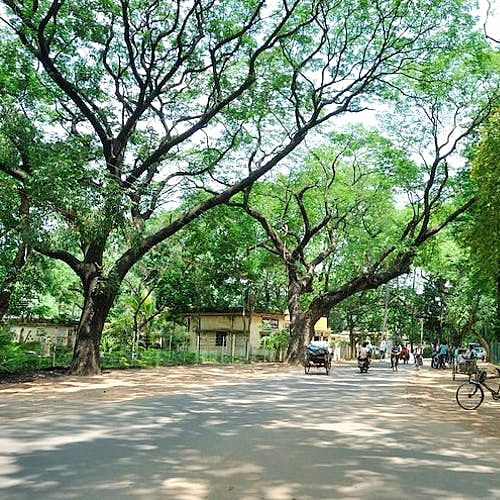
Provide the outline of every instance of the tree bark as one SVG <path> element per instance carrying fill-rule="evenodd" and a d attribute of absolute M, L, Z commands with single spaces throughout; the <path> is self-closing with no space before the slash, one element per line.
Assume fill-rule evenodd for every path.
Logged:
<path fill-rule="evenodd" d="M 356 339 L 354 329 L 354 322 L 352 313 L 348 312 L 347 317 L 347 322 L 349 334 L 349 353 L 350 359 L 352 359 L 356 358 Z"/>
<path fill-rule="evenodd" d="M 302 311 L 295 315 L 293 319 L 291 314 L 290 335 L 290 341 L 289 343 L 286 357 L 286 361 L 293 364 L 297 364 L 301 362 L 305 346 L 308 342 L 310 338 L 311 324 L 310 316 Z"/>
<path fill-rule="evenodd" d="M 77 331 L 72 362 L 70 368 L 70 373 L 74 375 L 85 376 L 97 375 L 101 373 L 100 358 L 100 343 L 105 322 L 116 297 L 118 292 L 118 287 L 111 277 L 106 278 L 95 277 L 84 281 L 85 300 Z"/>
<path fill-rule="evenodd" d="M 309 339 L 310 331 L 310 316 L 308 312 L 304 312 L 300 305 L 300 301 L 301 289 L 300 284 L 294 280 L 289 284 L 288 295 L 288 306 L 290 318 L 290 339 L 287 350 L 286 359 L 287 363 L 298 364 L 302 359 L 305 345 Z"/>

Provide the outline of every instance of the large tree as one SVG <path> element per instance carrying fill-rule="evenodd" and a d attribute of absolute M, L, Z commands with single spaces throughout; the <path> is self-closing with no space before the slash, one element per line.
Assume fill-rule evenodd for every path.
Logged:
<path fill-rule="evenodd" d="M 30 209 L 29 200 L 24 191 L 11 176 L 4 175 L 0 171 L 0 306 L 0 323 L 8 311 L 11 301 L 30 252 L 30 246 L 22 239 L 22 234 L 26 229 Z M 11 141 L 14 134 L 13 125 L 10 120 L 5 119 L 5 112 L 0 108 L 0 148 L 0 162 L 7 163 L 10 156 L 14 154 Z"/>
<path fill-rule="evenodd" d="M 283 260 L 288 278 L 288 304 L 291 320 L 291 337 L 287 357 L 293 362 L 300 358 L 304 344 L 313 334 L 313 326 L 321 316 L 327 316 L 333 307 L 356 294 L 376 288 L 409 271 L 418 250 L 471 206 L 473 198 L 464 197 L 459 185 L 455 185 L 447 161 L 456 150 L 462 140 L 475 130 L 487 114 L 489 107 L 479 109 L 465 127 L 458 127 L 456 117 L 466 109 L 456 102 L 455 119 L 442 139 L 445 125 L 439 113 L 447 114 L 450 106 L 447 102 L 447 109 L 423 105 L 422 110 L 430 121 L 430 134 L 425 141 L 419 140 L 423 161 L 417 162 L 376 134 L 354 132 L 334 137 L 330 149 L 319 149 L 314 152 L 314 161 L 299 174 L 291 175 L 264 189 L 257 184 L 252 190 L 246 190 L 241 203 L 232 202 L 260 222 L 269 239 L 268 249 Z M 407 201 L 402 207 L 402 199 L 403 193 Z"/>
<path fill-rule="evenodd" d="M 143 259 L 143 266 L 158 269 L 156 291 L 173 315 L 206 310 L 218 310 L 242 308 L 249 293 L 255 300 L 253 307 L 270 310 L 283 310 L 286 304 L 286 289 L 284 276 L 279 261 L 259 246 L 263 239 L 257 223 L 245 214 L 225 206 L 220 206 L 194 221 L 184 230 L 179 232 L 170 240 L 170 244 L 156 249 Z"/>
<path fill-rule="evenodd" d="M 52 207 L 34 221 L 32 244 L 39 252 L 67 263 L 81 280 L 84 298 L 71 372 L 84 375 L 99 373 L 99 344 L 104 323 L 126 274 L 147 252 L 208 210 L 229 200 L 299 148 L 309 132 L 337 116 L 364 108 L 369 100 L 401 85 L 405 77 L 422 85 L 432 85 L 436 77 L 421 70 L 422 62 L 435 57 L 436 51 L 455 46 L 472 24 L 465 2 L 456 0 L 381 0 L 377 1 L 283 0 L 268 5 L 263 1 L 225 0 L 215 3 L 210 0 L 173 1 L 153 0 L 83 0 L 75 3 L 67 0 L 3 0 L 3 42 L 16 47 L 44 89 L 43 99 L 34 99 L 30 107 L 12 106 L 27 116 L 43 143 L 55 146 L 44 162 L 32 164 L 23 144 L 18 144 L 18 158 L 0 165 L 28 194 L 31 203 Z M 190 207 L 158 229 L 152 230 L 147 222 L 162 203 L 175 203 L 184 191 L 203 187 L 212 196 Z M 64 144 L 72 151 L 68 158 Z"/>
<path fill-rule="evenodd" d="M 477 270 L 476 279 L 476 287 L 484 293 L 494 298 L 496 312 L 493 322 L 493 330 L 495 339 L 500 341 L 500 182 L 500 110 L 496 110 L 485 125 L 482 131 L 480 144 L 475 153 L 473 161 L 472 177 L 474 181 L 477 201 L 473 211 L 470 230 L 467 235 L 471 251 L 471 260 Z"/>

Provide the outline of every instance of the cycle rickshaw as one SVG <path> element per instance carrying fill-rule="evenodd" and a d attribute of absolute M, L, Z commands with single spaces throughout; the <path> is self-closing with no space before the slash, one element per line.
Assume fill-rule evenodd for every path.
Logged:
<path fill-rule="evenodd" d="M 467 375 L 470 381 L 471 376 L 476 373 L 477 369 L 477 364 L 476 359 L 464 359 L 463 355 L 466 351 L 466 349 L 458 349 L 452 361 L 452 379 L 455 380 L 457 374 L 462 374 Z"/>
<path fill-rule="evenodd" d="M 325 368 L 326 375 L 330 375 L 329 374 L 331 370 L 332 360 L 332 354 L 330 348 L 326 346 L 312 344 L 306 346 L 304 357 L 304 368 L 305 374 L 309 374 L 311 367 L 321 368 Z"/>

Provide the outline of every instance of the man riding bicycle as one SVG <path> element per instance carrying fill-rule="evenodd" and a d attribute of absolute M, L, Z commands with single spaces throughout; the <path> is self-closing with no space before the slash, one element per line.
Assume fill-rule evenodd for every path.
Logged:
<path fill-rule="evenodd" d="M 391 365 L 392 369 L 397 371 L 398 364 L 401 351 L 401 346 L 399 342 L 396 342 L 391 348 Z"/>

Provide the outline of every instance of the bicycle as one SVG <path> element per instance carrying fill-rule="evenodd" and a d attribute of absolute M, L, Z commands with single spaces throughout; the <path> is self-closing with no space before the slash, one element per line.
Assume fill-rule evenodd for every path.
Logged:
<path fill-rule="evenodd" d="M 393 371 L 398 371 L 399 358 L 399 354 L 391 354 L 391 367 Z"/>
<path fill-rule="evenodd" d="M 422 366 L 423 368 L 423 359 L 422 354 L 418 353 L 414 353 L 414 361 L 415 367 L 418 371 Z"/>
<path fill-rule="evenodd" d="M 446 363 L 446 355 L 442 354 L 435 354 L 432 358 L 431 363 L 431 367 L 435 369 L 445 369 L 447 368 Z"/>
<path fill-rule="evenodd" d="M 484 399 L 484 387 L 491 393 L 493 400 L 500 400 L 500 369 L 496 367 L 497 373 L 494 377 L 488 377 L 486 371 L 482 370 L 477 370 L 474 375 L 474 379 L 469 380 L 458 387 L 456 393 L 456 401 L 460 407 L 466 410 L 476 410 L 482 403 Z M 496 378 L 499 382 L 499 386 L 496 389 L 488 385 L 487 380 L 491 380 Z"/>

